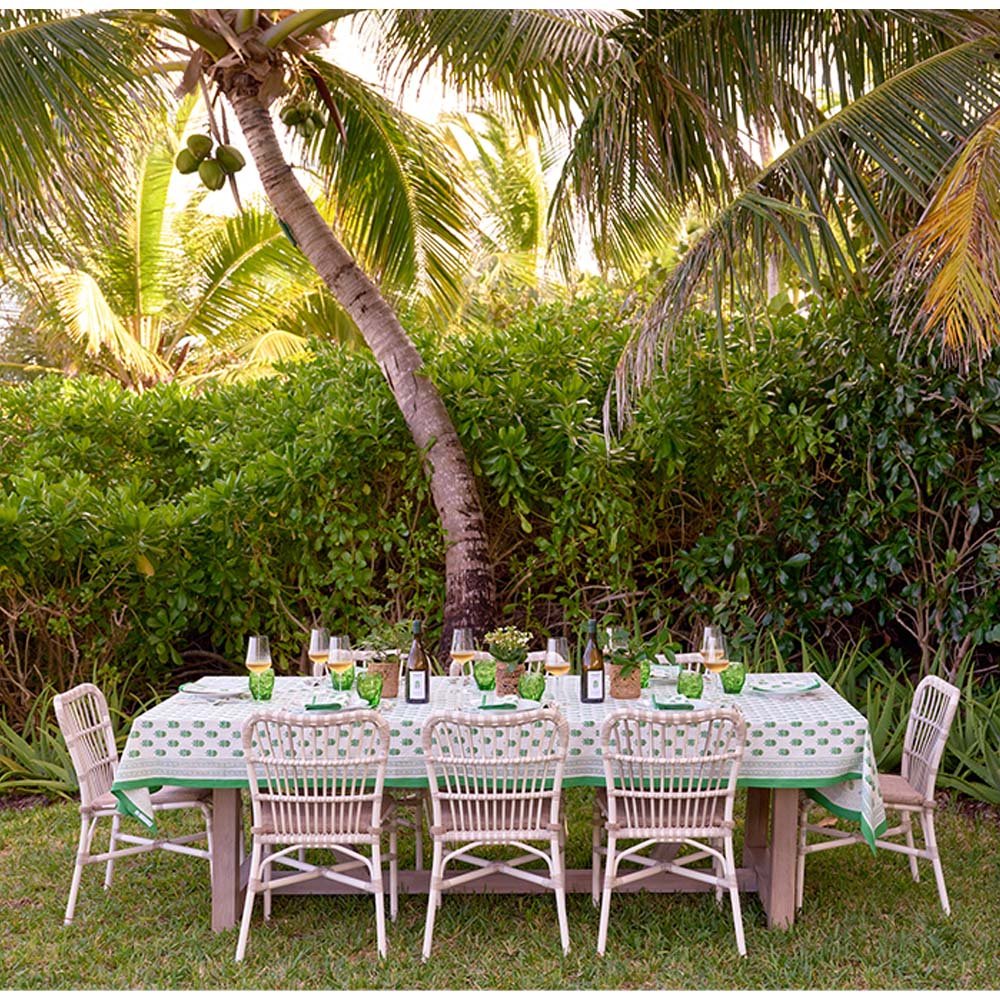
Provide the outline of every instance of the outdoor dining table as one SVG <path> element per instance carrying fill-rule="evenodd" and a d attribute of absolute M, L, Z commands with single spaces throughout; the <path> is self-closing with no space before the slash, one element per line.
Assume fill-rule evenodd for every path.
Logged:
<path fill-rule="evenodd" d="M 747 722 L 747 740 L 738 784 L 747 789 L 742 867 L 738 871 L 741 889 L 759 893 L 770 927 L 790 927 L 795 919 L 795 868 L 799 794 L 803 790 L 837 816 L 857 822 L 870 847 L 886 827 L 868 721 L 826 683 L 814 674 L 750 675 L 742 693 L 724 698 L 743 712 Z M 247 872 L 242 849 L 242 790 L 248 787 L 241 732 L 249 716 L 262 709 L 306 712 L 307 703 L 332 700 L 328 681 L 302 677 L 277 677 L 270 702 L 254 702 L 246 694 L 246 676 L 204 678 L 202 687 L 220 692 L 218 698 L 180 691 L 135 719 L 112 785 L 121 810 L 155 829 L 149 802 L 151 791 L 164 784 L 212 789 L 214 818 L 212 861 L 212 928 L 220 931 L 238 922 Z M 381 704 L 392 733 L 385 786 L 390 789 L 415 789 L 428 786 L 421 746 L 421 728 L 432 711 L 474 708 L 476 693 L 456 678 L 433 677 L 428 704 L 409 704 L 400 698 Z M 608 714 L 618 708 L 653 708 L 646 691 L 641 700 L 581 704 L 578 677 L 549 678 L 547 698 L 557 702 L 566 716 L 571 734 L 563 786 L 604 786 L 604 772 L 600 754 L 600 726 Z M 429 877 L 427 871 L 400 872 L 401 891 L 427 892 Z M 663 875 L 645 886 L 654 891 L 690 890 L 692 883 L 675 875 Z M 567 890 L 590 892 L 590 870 L 567 871 Z M 500 875 L 492 884 L 486 879 L 478 891 L 515 891 Z M 697 708 L 711 707 L 712 701 L 686 699 Z M 318 879 L 317 892 L 332 884 Z"/>

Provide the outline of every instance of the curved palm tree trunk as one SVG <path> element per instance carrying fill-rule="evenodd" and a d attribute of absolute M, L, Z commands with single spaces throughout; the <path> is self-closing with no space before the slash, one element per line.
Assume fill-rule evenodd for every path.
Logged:
<path fill-rule="evenodd" d="M 488 551 L 484 517 L 478 489 L 459 438 L 436 386 L 421 373 L 423 359 L 385 299 L 324 221 L 286 162 L 274 131 L 271 115 L 258 98 L 259 82 L 247 73 L 228 75 L 222 85 L 231 102 L 271 204 L 339 303 L 355 322 L 376 359 L 392 391 L 416 445 L 425 458 L 433 500 L 444 531 L 446 588 L 442 648 L 449 648 L 452 629 L 462 624 L 480 631 L 493 623 L 496 597 L 494 574 Z"/>

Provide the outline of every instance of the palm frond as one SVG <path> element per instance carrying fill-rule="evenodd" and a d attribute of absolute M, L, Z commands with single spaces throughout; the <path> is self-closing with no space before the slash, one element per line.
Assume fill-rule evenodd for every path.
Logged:
<path fill-rule="evenodd" d="M 516 107 L 518 113 L 538 131 L 550 120 L 568 125 L 576 104 L 581 104 L 599 81 L 599 71 L 615 68 L 622 57 L 622 50 L 612 31 L 623 19 L 617 12 L 528 9 L 418 9 L 383 11 L 379 14 L 384 32 L 383 65 L 388 75 L 396 78 L 402 85 L 438 71 L 446 84 L 467 95 L 473 103 Z"/>
<path fill-rule="evenodd" d="M 123 139 L 122 122 L 134 133 L 137 123 L 134 111 L 137 103 L 154 104 L 160 96 L 157 82 L 136 72 L 151 56 L 151 37 L 129 25 L 123 15 L 0 9 L 0 201 L 0 245 L 16 259 L 21 242 L 40 229 L 59 234 L 67 214 L 93 222 L 94 195 L 119 199 L 128 186 L 126 173 L 117 153 Z"/>
<path fill-rule="evenodd" d="M 928 201 L 934 183 L 960 143 L 1000 104 L 1000 79 L 993 60 L 1000 36 L 956 43 L 891 76 L 816 126 L 759 174 L 719 212 L 670 275 L 641 328 L 622 355 L 605 405 L 608 418 L 614 398 L 619 422 L 627 421 L 632 399 L 668 355 L 670 343 L 688 306 L 702 288 L 707 288 L 714 303 L 720 303 L 734 292 L 749 301 L 761 301 L 765 261 L 775 256 L 788 260 L 817 288 L 830 271 L 850 286 L 865 262 L 854 238 L 860 225 L 884 253 L 894 243 L 893 199 L 901 195 L 920 206 Z M 850 205 L 858 220 L 851 218 L 844 206 Z"/>
<path fill-rule="evenodd" d="M 318 166 L 332 195 L 333 224 L 351 251 L 388 292 L 408 292 L 425 297 L 439 315 L 448 317 L 461 299 L 461 278 L 467 267 L 469 219 L 462 193 L 453 180 L 457 172 L 440 137 L 434 130 L 405 113 L 354 75 L 312 56 L 310 62 L 336 97 L 347 141 L 333 127 L 319 131 L 307 151 L 307 157 Z"/>
<path fill-rule="evenodd" d="M 143 344 L 122 322 L 109 305 L 101 289 L 93 277 L 82 271 L 57 270 L 44 271 L 38 278 L 47 305 L 57 313 L 68 336 L 92 357 L 100 357 L 104 351 L 128 372 L 139 379 L 164 377 L 168 372 L 167 367 L 156 353 Z"/>
<path fill-rule="evenodd" d="M 985 121 L 957 156 L 949 172 L 916 227 L 900 241 L 898 263 L 893 278 L 894 325 L 904 336 L 915 332 L 940 341 L 945 356 L 957 360 L 966 370 L 972 359 L 985 357 L 1000 340 L 1000 109 Z M 914 289 L 925 289 L 912 321 L 908 321 Z"/>

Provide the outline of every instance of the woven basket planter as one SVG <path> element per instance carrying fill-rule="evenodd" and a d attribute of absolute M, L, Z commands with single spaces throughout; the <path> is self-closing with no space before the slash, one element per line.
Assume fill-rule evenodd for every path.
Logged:
<path fill-rule="evenodd" d="M 525 663 L 510 664 L 497 661 L 496 670 L 496 679 L 495 692 L 497 696 L 517 695 L 519 679 L 525 671 L 526 667 Z"/>
<path fill-rule="evenodd" d="M 369 661 L 367 668 L 369 673 L 380 675 L 383 679 L 382 698 L 394 698 L 399 696 L 399 684 L 400 666 L 399 662 Z"/>
<path fill-rule="evenodd" d="M 631 670 L 627 677 L 622 677 L 622 670 L 627 665 L 612 662 L 607 666 L 610 679 L 610 694 L 612 698 L 627 700 L 638 699 L 641 695 L 641 670 L 638 664 L 630 664 Z"/>

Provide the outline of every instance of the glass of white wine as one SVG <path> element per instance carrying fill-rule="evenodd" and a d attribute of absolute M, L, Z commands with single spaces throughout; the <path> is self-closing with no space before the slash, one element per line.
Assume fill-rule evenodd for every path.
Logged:
<path fill-rule="evenodd" d="M 331 680 L 335 690 L 350 691 L 353 684 L 354 662 L 354 653 L 348 636 L 344 635 L 329 636 L 327 665 L 331 675 Z"/>
<path fill-rule="evenodd" d="M 714 676 L 713 687 L 716 696 L 721 696 L 722 692 L 720 674 L 728 668 L 729 662 L 725 640 L 721 628 L 713 625 L 704 629 L 701 653 L 704 666 Z"/>
<path fill-rule="evenodd" d="M 330 638 L 329 631 L 323 627 L 311 629 L 308 656 L 312 664 L 312 674 L 314 678 L 323 677 L 326 673 L 326 665 L 328 658 Z"/>
<path fill-rule="evenodd" d="M 249 637 L 245 662 L 246 667 L 250 674 L 249 681 L 249 689 L 254 700 L 269 700 L 273 691 L 274 677 L 268 636 L 259 635 Z"/>
<path fill-rule="evenodd" d="M 571 666 L 568 642 L 565 637 L 553 637 L 548 639 L 544 662 L 545 672 L 551 677 L 564 676 L 569 673 Z M 548 690 L 545 695 L 552 696 Z"/>
<path fill-rule="evenodd" d="M 452 636 L 451 651 L 451 658 L 453 662 L 458 664 L 460 674 L 464 677 L 466 673 L 466 665 L 475 659 L 476 649 L 473 629 L 463 627 L 454 629 Z"/>

